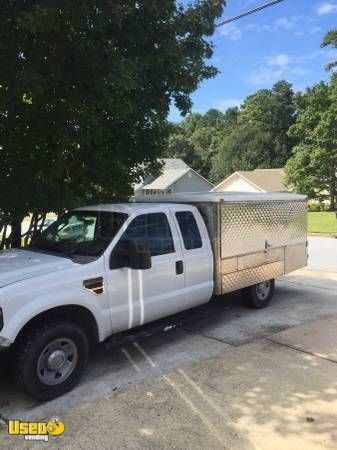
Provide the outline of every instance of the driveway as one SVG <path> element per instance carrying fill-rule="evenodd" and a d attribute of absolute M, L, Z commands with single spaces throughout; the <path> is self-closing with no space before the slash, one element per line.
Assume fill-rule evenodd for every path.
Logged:
<path fill-rule="evenodd" d="M 107 351 L 103 346 L 96 347 L 87 372 L 79 386 L 73 391 L 63 397 L 47 403 L 41 404 L 29 398 L 18 390 L 7 375 L 6 367 L 3 362 L 3 372 L 0 379 L 0 413 L 5 417 L 17 417 L 31 419 L 61 415 L 70 409 L 85 402 L 89 402 L 107 395 L 125 390 L 128 386 L 133 385 L 159 374 L 163 374 L 185 365 L 219 355 L 233 348 L 282 330 L 321 318 L 337 315 L 337 276 L 326 272 L 324 279 L 321 272 L 302 270 L 278 281 L 274 300 L 268 308 L 259 311 L 246 308 L 239 294 L 231 294 L 203 306 L 176 316 L 171 323 L 180 327 L 142 340 L 141 344 L 146 352 L 150 353 L 156 361 L 156 368 L 151 367 L 144 359 L 139 357 L 139 351 L 132 345 Z"/>
<path fill-rule="evenodd" d="M 337 317 L 337 272 L 337 244 L 337 239 L 309 238 L 309 269 L 303 269 L 278 280 L 274 299 L 269 308 L 260 311 L 247 309 L 238 293 L 230 294 L 201 307 L 179 314 L 170 320 L 171 327 L 166 331 L 125 347 L 108 350 L 103 346 L 99 346 L 94 350 L 88 370 L 78 387 L 73 391 L 59 399 L 42 404 L 31 399 L 17 389 L 10 378 L 4 360 L 0 361 L 0 416 L 32 420 L 69 414 L 82 405 L 88 415 L 93 414 L 96 408 L 92 402 L 104 402 L 104 398 L 120 398 L 145 383 L 149 386 L 154 378 L 194 364 L 207 364 L 208 358 L 220 358 L 224 365 L 228 357 L 235 365 L 240 363 L 232 354 L 237 349 L 244 349 L 241 363 L 253 352 L 257 370 L 267 363 L 262 354 L 268 347 L 258 344 L 280 332 L 321 319 Z M 224 385 L 219 392 L 230 401 L 230 393 Z M 253 377 L 258 373 L 251 368 Z M 272 365 L 278 362 L 268 361 Z M 174 405 L 171 414 L 175 414 Z M 325 368 L 323 362 L 319 367 Z M 301 362 L 289 363 L 297 365 Z M 138 404 L 133 402 L 136 409 Z"/>

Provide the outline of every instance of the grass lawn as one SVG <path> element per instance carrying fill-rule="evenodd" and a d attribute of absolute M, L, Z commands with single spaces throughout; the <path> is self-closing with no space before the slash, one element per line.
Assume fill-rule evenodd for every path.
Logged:
<path fill-rule="evenodd" d="M 332 212 L 308 212 L 308 231 L 314 233 L 314 232 L 321 233 L 337 233 L 337 222 L 336 213 Z"/>

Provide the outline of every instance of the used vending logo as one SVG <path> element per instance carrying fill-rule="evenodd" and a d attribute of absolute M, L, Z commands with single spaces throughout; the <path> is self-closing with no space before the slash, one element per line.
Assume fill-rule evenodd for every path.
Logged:
<path fill-rule="evenodd" d="M 9 420 L 8 425 L 8 434 L 12 436 L 23 436 L 25 440 L 30 441 L 41 441 L 48 442 L 50 436 L 59 436 L 63 434 L 65 430 L 65 425 L 58 418 L 54 418 L 48 422 L 25 422 L 18 420 Z"/>

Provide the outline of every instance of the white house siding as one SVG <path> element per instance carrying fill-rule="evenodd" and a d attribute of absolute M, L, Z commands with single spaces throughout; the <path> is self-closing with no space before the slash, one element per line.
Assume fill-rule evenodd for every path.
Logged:
<path fill-rule="evenodd" d="M 197 192 L 210 191 L 213 187 L 211 183 L 208 182 L 199 176 L 191 170 L 186 174 L 179 179 L 170 187 L 171 193 L 188 192 Z"/>
<path fill-rule="evenodd" d="M 224 192 L 228 191 L 237 192 L 251 192 L 256 193 L 261 191 L 253 186 L 247 182 L 242 178 L 239 176 L 235 176 L 237 177 L 234 177 L 230 180 L 224 185 L 219 186 L 219 187 L 215 190 Z"/>

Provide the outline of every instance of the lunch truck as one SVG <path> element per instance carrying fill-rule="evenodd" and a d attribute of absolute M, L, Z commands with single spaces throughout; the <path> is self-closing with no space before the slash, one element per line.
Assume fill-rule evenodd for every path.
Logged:
<path fill-rule="evenodd" d="M 25 248 L 0 251 L 0 349 L 11 353 L 16 381 L 31 395 L 40 400 L 52 399 L 69 391 L 77 384 L 87 365 L 90 349 L 99 342 L 118 341 L 161 319 L 208 302 L 213 297 L 240 290 L 247 304 L 255 308 L 265 308 L 271 301 L 274 291 L 274 279 L 307 265 L 307 204 L 305 196 L 279 193 L 262 194 L 205 192 L 147 196 L 139 203 L 114 204 L 82 207 L 66 213 L 47 228 Z"/>

